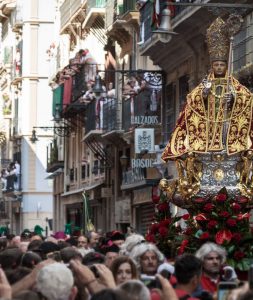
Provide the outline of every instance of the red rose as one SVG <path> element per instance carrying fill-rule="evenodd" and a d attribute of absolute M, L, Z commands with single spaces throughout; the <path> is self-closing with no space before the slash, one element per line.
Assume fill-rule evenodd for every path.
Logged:
<path fill-rule="evenodd" d="M 165 219 L 161 221 L 160 220 L 159 226 L 161 227 L 165 227 L 169 225 L 170 223 L 171 225 L 171 219 Z"/>
<path fill-rule="evenodd" d="M 212 229 L 216 227 L 218 223 L 218 222 L 214 220 L 210 220 L 212 221 L 209 221 L 207 225 L 208 229 Z"/>
<path fill-rule="evenodd" d="M 223 194 L 218 194 L 216 198 L 217 203 L 218 202 L 222 202 L 226 201 L 227 197 L 227 195 L 222 193 Z"/>
<path fill-rule="evenodd" d="M 205 202 L 205 199 L 204 198 L 197 198 L 193 201 L 197 203 L 201 203 Z"/>
<path fill-rule="evenodd" d="M 205 210 L 203 211 L 210 212 L 211 212 L 214 207 L 215 206 L 211 203 L 206 203 L 208 204 L 205 204 L 203 208 Z"/>
<path fill-rule="evenodd" d="M 232 238 L 232 234 L 230 230 L 224 229 L 219 231 L 218 231 L 215 237 L 215 240 L 217 244 L 221 245 L 226 242 L 230 242 Z"/>
<path fill-rule="evenodd" d="M 158 204 L 160 200 L 160 196 L 153 195 L 152 197 L 152 201 L 154 204 Z"/>
<path fill-rule="evenodd" d="M 219 215 L 219 216 L 225 218 L 227 218 L 231 215 L 226 211 L 222 211 L 224 212 L 220 212 Z"/>
<path fill-rule="evenodd" d="M 159 224 L 157 223 L 155 223 L 151 225 L 150 230 L 151 233 L 156 233 L 159 228 Z"/>
<path fill-rule="evenodd" d="M 160 212 L 164 212 L 168 210 L 168 203 L 164 202 L 159 204 L 158 204 L 157 208 Z"/>
<path fill-rule="evenodd" d="M 159 230 L 158 231 L 161 236 L 162 237 L 166 237 L 168 233 L 168 229 L 165 227 L 159 227 Z"/>
<path fill-rule="evenodd" d="M 228 219 L 226 222 L 226 224 L 230 227 L 235 227 L 236 225 L 237 224 L 235 219 Z"/>
<path fill-rule="evenodd" d="M 249 199 L 247 197 L 241 196 L 243 197 L 240 197 L 238 201 L 240 204 L 244 204 L 249 202 Z"/>
<path fill-rule="evenodd" d="M 204 234 L 203 232 L 199 238 L 202 240 L 206 240 L 209 239 L 210 236 L 208 232 L 204 232 Z"/>
<path fill-rule="evenodd" d="M 188 240 L 183 240 L 178 251 L 178 255 L 182 255 L 183 254 L 185 249 L 189 242 Z"/>
<path fill-rule="evenodd" d="M 235 211 L 236 212 L 241 210 L 241 206 L 237 203 L 232 203 L 232 207 L 233 211 Z"/>
<path fill-rule="evenodd" d="M 146 235 L 146 241 L 151 243 L 155 243 L 155 238 L 154 234 L 149 233 L 149 234 Z"/>
<path fill-rule="evenodd" d="M 244 258 L 245 254 L 241 251 L 236 251 L 234 254 L 234 259 L 237 260 L 242 260 L 240 259 Z"/>
<path fill-rule="evenodd" d="M 191 235 L 193 231 L 192 228 L 189 227 L 187 228 L 186 229 L 184 232 L 185 235 Z"/>
<path fill-rule="evenodd" d="M 242 237 L 240 233 L 234 233 L 232 236 L 232 240 L 237 243 L 239 243 L 240 242 Z"/>
<path fill-rule="evenodd" d="M 190 218 L 190 214 L 185 214 L 181 217 L 185 220 L 188 220 Z"/>
<path fill-rule="evenodd" d="M 208 220 L 206 215 L 203 213 L 197 215 L 193 218 L 197 221 L 207 221 Z"/>

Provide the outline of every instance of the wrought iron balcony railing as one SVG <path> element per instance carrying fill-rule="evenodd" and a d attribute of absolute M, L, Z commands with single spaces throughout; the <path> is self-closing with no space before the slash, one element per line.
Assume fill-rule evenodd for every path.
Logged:
<path fill-rule="evenodd" d="M 85 124 L 86 134 L 90 132 L 92 130 L 103 130 L 104 133 L 120 129 L 120 123 L 118 119 L 119 118 L 118 107 L 118 103 L 117 99 L 113 98 L 102 98 L 99 100 L 95 100 L 95 99 L 87 105 L 86 114 L 86 122 Z"/>
<path fill-rule="evenodd" d="M 87 3 L 87 14 L 89 13 L 92 8 L 105 8 L 106 6 L 106 0 L 88 0 Z"/>
<path fill-rule="evenodd" d="M 140 182 L 146 179 L 146 169 L 144 168 L 134 168 L 134 169 L 124 172 L 123 171 L 122 181 L 122 185 L 125 185 L 138 184 L 138 182 Z"/>
<path fill-rule="evenodd" d="M 151 104 L 150 103 L 150 98 L 147 96 L 146 100 L 141 93 L 131 98 L 124 100 L 123 101 L 123 107 L 122 126 L 125 131 L 128 131 L 135 128 L 142 124 L 148 124 L 152 125 L 159 124 L 160 122 L 160 106 L 158 107 L 154 113 L 150 109 Z"/>
<path fill-rule="evenodd" d="M 55 171 L 59 168 L 63 166 L 63 161 L 60 161 L 59 158 L 58 148 L 56 140 L 54 140 L 54 142 L 50 144 L 47 148 L 47 172 L 51 172 L 50 173 Z"/>
<path fill-rule="evenodd" d="M 117 99 L 113 98 L 106 98 L 106 100 L 103 104 L 103 123 L 102 125 L 104 132 L 109 132 L 115 130 L 119 130 L 120 128 L 119 119 L 118 121 L 119 116 L 118 107 L 118 103 Z"/>
<path fill-rule="evenodd" d="M 123 2 L 123 6 L 122 13 L 124 14 L 130 11 L 137 11 L 136 4 L 136 0 L 126 0 Z"/>
<path fill-rule="evenodd" d="M 73 17 L 75 13 L 81 5 L 83 1 L 81 0 L 65 0 L 61 6 L 60 8 L 61 22 L 61 28 L 62 28 L 70 21 L 71 17 Z"/>

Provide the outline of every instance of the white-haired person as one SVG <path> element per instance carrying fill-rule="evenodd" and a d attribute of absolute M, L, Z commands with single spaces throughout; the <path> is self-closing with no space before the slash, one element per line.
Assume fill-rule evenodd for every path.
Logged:
<path fill-rule="evenodd" d="M 158 249 L 154 244 L 148 243 L 142 243 L 139 245 L 134 247 L 130 254 L 130 257 L 135 261 L 140 274 L 143 275 L 148 275 L 152 276 L 156 274 L 157 274 L 157 270 L 160 264 L 164 263 L 164 256 Z"/>
<path fill-rule="evenodd" d="M 129 235 L 124 242 L 120 247 L 120 254 L 123 255 L 130 255 L 130 254 L 134 247 L 146 242 L 144 236 L 139 234 L 134 233 L 130 235 Z"/>
<path fill-rule="evenodd" d="M 226 258 L 227 254 L 224 248 L 216 244 L 211 242 L 207 242 L 200 247 L 194 255 L 201 260 L 202 264 L 202 273 L 200 282 L 202 291 L 203 289 L 213 294 L 217 291 L 218 285 L 220 281 L 230 281 L 237 280 L 237 276 L 233 268 L 229 266 L 225 266 Z"/>
<path fill-rule="evenodd" d="M 43 267 L 38 273 L 36 281 L 36 290 L 41 294 L 48 300 L 74 300 L 77 294 L 77 289 L 74 285 L 74 278 L 72 273 L 69 268 L 65 265 L 60 263 L 53 263 Z"/>

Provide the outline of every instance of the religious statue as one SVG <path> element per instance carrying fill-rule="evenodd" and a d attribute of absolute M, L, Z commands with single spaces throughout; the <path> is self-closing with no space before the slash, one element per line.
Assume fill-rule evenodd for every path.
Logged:
<path fill-rule="evenodd" d="M 184 162 L 187 185 L 191 187 L 199 186 L 186 194 L 182 194 L 180 187 L 181 176 L 179 173 L 178 187 L 174 198 L 183 197 L 187 202 L 194 195 L 204 196 L 216 192 L 223 186 L 225 186 L 236 194 L 242 192 L 241 184 L 243 183 L 247 185 L 250 177 L 252 161 L 253 137 L 251 133 L 253 129 L 252 113 L 253 97 L 249 90 L 238 82 L 231 74 L 231 64 L 233 35 L 239 31 L 240 25 L 240 20 L 235 20 L 236 16 L 234 15 L 225 22 L 220 17 L 215 20 L 207 30 L 207 41 L 212 70 L 208 76 L 195 88 L 188 94 L 186 104 L 180 114 L 174 130 L 161 158 L 166 162 L 170 160 L 178 161 L 180 158 L 180 164 Z M 245 167 L 241 169 L 239 177 L 236 168 L 238 162 L 242 162 Z M 203 172 L 196 164 L 195 155 L 202 164 Z M 246 191 L 247 197 L 253 195 L 253 189 L 252 192 Z"/>

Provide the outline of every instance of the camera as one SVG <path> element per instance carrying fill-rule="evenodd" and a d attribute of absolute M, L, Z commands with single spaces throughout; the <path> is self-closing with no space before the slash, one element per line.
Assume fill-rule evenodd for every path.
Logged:
<path fill-rule="evenodd" d="M 235 282 L 229 281 L 231 282 L 220 282 L 218 286 L 218 300 L 228 299 L 227 298 L 229 294 L 230 294 L 231 290 L 237 288 L 237 283 Z"/>
<path fill-rule="evenodd" d="M 88 268 L 92 271 L 96 278 L 99 278 L 99 274 L 97 269 L 95 265 L 93 265 Z"/>
<path fill-rule="evenodd" d="M 146 287 L 150 289 L 157 288 L 161 289 L 161 285 L 159 279 L 154 276 L 142 275 L 141 274 L 140 280 L 144 283 Z"/>

